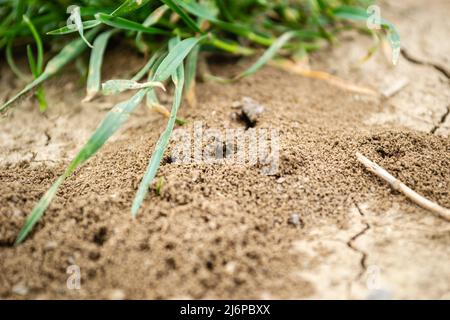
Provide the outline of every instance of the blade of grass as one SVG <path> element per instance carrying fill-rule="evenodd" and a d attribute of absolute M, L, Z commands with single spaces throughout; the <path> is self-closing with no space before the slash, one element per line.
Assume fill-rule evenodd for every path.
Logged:
<path fill-rule="evenodd" d="M 216 5 L 225 19 L 231 22 L 233 22 L 234 19 L 233 18 L 227 7 L 227 4 L 224 3 L 224 0 L 215 0 Z"/>
<path fill-rule="evenodd" d="M 155 72 L 153 80 L 162 82 L 166 80 L 176 71 L 177 67 L 181 64 L 192 49 L 200 42 L 206 38 L 206 36 L 201 36 L 203 37 L 189 38 L 184 40 L 178 43 L 169 53 L 159 66 Z"/>
<path fill-rule="evenodd" d="M 156 195 L 160 196 L 161 195 L 161 191 L 164 184 L 164 179 L 162 176 L 158 181 L 156 185 L 155 191 Z"/>
<path fill-rule="evenodd" d="M 126 0 L 114 11 L 113 11 L 112 15 L 117 16 L 119 16 L 124 15 L 141 8 L 147 5 L 150 1 L 151 0 L 138 0 L 140 1 L 134 0 Z"/>
<path fill-rule="evenodd" d="M 43 86 L 39 86 L 41 87 L 38 87 L 35 95 L 38 102 L 40 111 L 43 112 L 47 109 L 47 101 L 45 95 Z"/>
<path fill-rule="evenodd" d="M 96 18 L 103 23 L 110 26 L 115 28 L 133 31 L 157 35 L 168 35 L 172 33 L 162 29 L 151 27 L 146 27 L 141 24 L 124 18 L 118 17 L 114 17 L 114 16 L 102 13 L 98 13 L 100 14 L 96 14 Z"/>
<path fill-rule="evenodd" d="M 37 78 L 38 76 L 37 70 L 36 63 L 32 50 L 30 45 L 27 45 L 27 56 L 29 64 L 30 70 L 34 77 Z"/>
<path fill-rule="evenodd" d="M 254 50 L 253 49 L 241 46 L 235 42 L 227 41 L 225 41 L 216 37 L 216 36 L 211 34 L 209 39 L 206 42 L 206 44 L 213 46 L 226 52 L 227 52 L 238 55 L 249 56 L 254 54 Z"/>
<path fill-rule="evenodd" d="M 26 237 L 33 227 L 40 219 L 52 200 L 61 184 L 64 182 L 65 178 L 64 176 L 60 176 L 56 181 L 44 195 L 35 207 L 30 215 L 27 219 L 24 225 L 20 231 L 16 239 L 15 244 L 16 245 L 20 244 Z"/>
<path fill-rule="evenodd" d="M 279 37 L 264 53 L 258 60 L 247 69 L 233 78 L 229 79 L 212 75 L 207 75 L 208 78 L 214 81 L 225 83 L 233 82 L 253 74 L 270 61 L 275 55 L 289 40 L 298 35 L 298 31 L 288 31 Z"/>
<path fill-rule="evenodd" d="M 38 86 L 61 70 L 64 66 L 70 62 L 82 53 L 86 49 L 86 45 L 82 39 L 76 39 L 67 45 L 54 57 L 48 62 L 46 67 L 41 75 L 30 83 L 23 89 L 4 104 L 0 108 L 0 113 L 4 112 L 11 107 L 13 103 L 26 94 Z M 92 39 L 98 31 L 98 29 L 94 29 L 86 34 L 86 38 Z"/>
<path fill-rule="evenodd" d="M 112 16 L 120 16 L 131 12 L 142 7 L 147 4 L 150 0 L 140 1 L 140 2 L 133 0 L 127 0 L 110 14 Z M 64 26 L 64 27 L 47 32 L 47 35 L 61 35 L 73 33 L 79 31 L 75 28 L 72 26 L 74 25 Z M 93 28 L 101 24 L 101 21 L 96 19 L 92 20 L 83 21 L 82 24 L 83 29 L 86 30 Z M 85 12 L 86 15 L 95 15 L 100 10 L 92 8 L 93 12 Z M 87 11 L 86 8 L 81 8 L 81 11 Z M 102 12 L 106 14 L 108 13 Z"/>
<path fill-rule="evenodd" d="M 97 95 L 101 88 L 101 69 L 103 62 L 104 53 L 109 40 L 115 31 L 116 30 L 112 30 L 101 33 L 94 42 L 93 49 L 91 52 L 89 67 L 87 82 L 87 92 L 86 96 L 83 101 L 84 102 L 90 101 Z"/>
<path fill-rule="evenodd" d="M 278 51 L 291 39 L 296 35 L 296 31 L 289 31 L 279 37 L 264 53 L 253 65 L 233 79 L 236 80 L 246 77 L 255 73 L 256 72 L 273 58 Z"/>
<path fill-rule="evenodd" d="M 134 0 L 127 0 L 120 6 L 109 15 L 114 16 L 120 16 L 128 13 L 140 8 L 148 3 L 148 0 L 144 1 L 140 3 Z M 47 35 L 61 35 L 73 33 L 79 31 L 73 25 L 70 25 L 57 29 L 47 32 Z M 96 19 L 92 20 L 83 21 L 82 24 L 83 29 L 86 30 L 93 28 L 101 24 L 101 21 Z M 89 13 L 93 15 L 100 12 L 94 9 L 96 11 Z M 80 9 L 86 11 L 86 8 Z M 106 12 L 103 13 L 107 14 Z"/>
<path fill-rule="evenodd" d="M 177 69 L 176 73 L 171 77 L 175 86 L 175 91 L 174 100 L 169 120 L 166 128 L 160 137 L 151 158 L 145 174 L 141 182 L 132 206 L 131 212 L 133 217 L 135 218 L 148 192 L 149 185 L 155 177 L 161 162 L 161 160 L 166 149 L 175 124 L 177 112 L 180 105 L 183 91 L 184 81 L 184 68 L 181 64 Z"/>
<path fill-rule="evenodd" d="M 180 7 L 183 3 L 183 1 L 173 0 L 160 0 L 164 3 L 173 11 L 178 14 L 185 23 L 194 31 L 198 33 L 202 33 L 202 32 L 196 22 L 187 14 Z"/>
<path fill-rule="evenodd" d="M 198 3 L 193 1 L 188 1 L 174 0 L 184 9 L 190 13 L 198 17 L 209 21 L 217 26 L 222 29 L 236 34 L 245 37 L 250 40 L 262 45 L 266 46 L 270 46 L 274 41 L 274 39 L 265 37 L 255 33 L 252 29 L 244 25 L 236 23 L 230 23 L 222 21 L 215 17 L 210 10 Z"/>
<path fill-rule="evenodd" d="M 151 81 L 143 83 L 141 83 L 131 80 L 121 79 L 116 80 L 110 80 L 102 84 L 102 91 L 104 95 L 111 95 L 119 93 L 124 91 L 148 88 L 152 88 L 159 87 L 165 91 L 164 85 L 160 82 Z"/>
<path fill-rule="evenodd" d="M 30 30 L 32 34 L 36 44 L 37 50 L 37 62 L 36 69 L 37 75 L 41 75 L 39 74 L 42 73 L 43 65 L 43 56 L 44 58 L 43 50 L 43 46 L 41 38 L 39 34 L 31 20 L 25 15 L 23 17 L 24 22 L 26 23 Z"/>
<path fill-rule="evenodd" d="M 61 28 L 50 31 L 45 34 L 49 35 L 64 35 L 72 33 L 79 31 L 71 25 L 69 26 L 65 26 Z M 101 24 L 101 22 L 97 20 L 86 20 L 88 21 L 83 21 L 82 26 L 83 24 L 83 29 L 86 30 L 91 29 Z"/>
<path fill-rule="evenodd" d="M 154 89 L 149 89 L 146 98 L 146 104 L 149 109 L 158 113 L 162 115 L 167 118 L 171 117 L 170 116 L 170 112 L 159 102 L 158 98 Z M 154 75 L 156 70 L 160 65 L 164 59 L 166 55 L 162 55 L 157 58 L 148 75 L 148 81 L 152 81 Z M 180 125 L 184 125 L 187 121 L 180 118 L 176 118 L 176 124 Z M 153 56 L 157 57 L 157 53 Z M 174 43 L 171 44 L 174 45 Z"/>
<path fill-rule="evenodd" d="M 31 47 L 28 44 L 27 49 L 27 54 L 30 65 L 31 72 L 36 80 L 42 73 L 43 69 L 44 57 L 42 40 L 39 34 L 31 20 L 25 15 L 23 15 L 23 20 L 27 25 L 31 32 L 35 41 L 37 49 L 37 63 L 34 57 Z M 47 109 L 47 104 L 43 87 L 38 85 L 37 90 L 35 95 L 38 101 L 39 106 L 41 113 Z"/>

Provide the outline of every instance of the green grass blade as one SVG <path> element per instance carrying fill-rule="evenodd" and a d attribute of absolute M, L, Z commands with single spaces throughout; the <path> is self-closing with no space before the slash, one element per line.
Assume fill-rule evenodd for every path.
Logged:
<path fill-rule="evenodd" d="M 166 128 L 160 137 L 151 158 L 145 174 L 141 182 L 132 206 L 131 212 L 133 217 L 136 216 L 148 192 L 149 185 L 155 177 L 163 156 L 168 144 L 175 124 L 177 112 L 181 103 L 184 83 L 184 66 L 180 64 L 172 78 L 175 86 L 175 93 L 174 100 L 169 120 Z"/>
<path fill-rule="evenodd" d="M 27 25 L 31 32 L 35 41 L 37 50 L 37 63 L 34 57 L 31 47 L 28 44 L 27 49 L 27 54 L 30 65 L 30 68 L 35 79 L 39 77 L 43 73 L 44 54 L 42 41 L 40 36 L 34 25 L 30 19 L 25 15 L 23 15 L 23 20 Z M 38 101 L 39 107 L 41 112 L 45 111 L 47 107 L 47 104 L 43 87 L 39 86 L 37 90 L 35 95 Z"/>
<path fill-rule="evenodd" d="M 366 21 L 370 17 L 369 16 L 366 11 L 366 10 L 360 8 L 348 6 L 342 6 L 335 8 L 333 11 L 333 16 L 349 20 L 360 21 Z"/>
<path fill-rule="evenodd" d="M 156 185 L 156 186 L 155 190 L 157 195 L 159 196 L 161 195 L 161 191 L 164 184 L 164 179 L 162 176 L 158 181 Z"/>
<path fill-rule="evenodd" d="M 37 90 L 35 95 L 37 100 L 38 100 L 39 108 L 41 112 L 44 112 L 47 108 L 47 102 L 45 96 L 44 90 L 42 86 L 39 86 Z"/>
<path fill-rule="evenodd" d="M 182 41 L 177 44 L 169 53 L 159 66 L 155 72 L 154 79 L 156 81 L 165 81 L 176 71 L 178 67 L 183 61 L 189 53 L 199 42 L 203 40 L 206 36 L 195 38 L 189 38 Z"/>
<path fill-rule="evenodd" d="M 208 75 L 208 78 L 211 80 L 222 83 L 229 83 L 251 75 L 258 71 L 262 67 L 269 62 L 284 45 L 290 40 L 294 37 L 300 37 L 303 35 L 302 31 L 288 31 L 279 37 L 264 53 L 256 62 L 243 72 L 231 79 L 229 79 L 212 75 Z"/>
<path fill-rule="evenodd" d="M 64 27 L 50 31 L 45 34 L 50 35 L 64 35 L 73 33 L 78 32 L 78 30 L 72 26 L 64 26 Z M 97 20 L 86 20 L 88 21 L 83 21 L 83 29 L 86 30 L 91 29 L 101 24 L 101 22 Z"/>
<path fill-rule="evenodd" d="M 20 231 L 16 239 L 15 244 L 16 245 L 20 244 L 26 237 L 36 223 L 38 222 L 54 197 L 59 187 L 65 179 L 64 176 L 60 176 L 57 180 L 45 194 L 40 200 L 33 210 L 29 217 L 27 219 L 24 225 Z"/>
<path fill-rule="evenodd" d="M 69 176 L 80 166 L 95 154 L 105 143 L 121 126 L 128 118 L 130 114 L 140 103 L 146 94 L 146 90 L 139 90 L 130 100 L 117 104 L 106 116 L 93 134 L 64 172 L 41 199 L 35 207 L 22 228 L 16 240 L 16 244 L 20 244 L 25 238 L 42 216 L 56 193 L 59 187 L 64 181 Z"/>
<path fill-rule="evenodd" d="M 98 36 L 94 42 L 93 49 L 91 52 L 87 82 L 87 95 L 83 101 L 90 101 L 97 95 L 101 88 L 101 69 L 103 62 L 104 53 L 107 45 L 110 38 L 114 32 L 114 30 L 110 30 L 102 33 Z"/>
<path fill-rule="evenodd" d="M 54 57 L 48 62 L 46 67 L 41 75 L 30 83 L 23 89 L 4 104 L 0 108 L 0 113 L 4 112 L 12 106 L 14 102 L 38 86 L 61 70 L 64 66 L 70 62 L 82 53 L 87 47 L 82 39 L 76 39 L 67 45 Z M 98 31 L 96 28 L 86 34 L 86 38 L 92 39 Z"/>
<path fill-rule="evenodd" d="M 249 56 L 254 54 L 254 50 L 250 48 L 241 46 L 238 43 L 229 41 L 225 41 L 216 37 L 215 35 L 211 35 L 207 41 L 206 40 L 206 44 L 210 45 L 229 53 L 246 56 Z"/>
<path fill-rule="evenodd" d="M 224 0 L 215 0 L 216 5 L 225 19 L 232 22 L 234 20 L 232 16 L 227 7 L 227 4 L 224 3 Z"/>
<path fill-rule="evenodd" d="M 263 66 L 270 61 L 279 50 L 291 39 L 296 35 L 296 31 L 287 32 L 279 37 L 265 52 L 252 66 L 234 78 L 234 80 L 237 80 L 255 73 Z"/>
<path fill-rule="evenodd" d="M 149 2 L 151 0 L 143 0 L 139 1 L 135 0 L 125 0 L 112 14 L 112 15 L 117 16 L 119 16 L 127 14 L 140 8 L 146 6 Z"/>
<path fill-rule="evenodd" d="M 155 72 L 164 60 L 167 55 L 168 54 L 163 54 L 155 53 L 152 58 L 156 59 L 155 60 L 155 61 L 151 68 L 147 78 L 148 81 L 153 81 Z M 146 105 L 150 108 L 155 105 L 158 105 L 159 103 L 158 99 L 156 95 L 155 90 L 150 89 L 147 94 L 146 101 Z"/>
<path fill-rule="evenodd" d="M 214 14 L 213 12 L 206 7 L 196 2 L 191 0 L 192 1 L 179 1 L 180 6 L 188 12 L 202 19 L 207 20 L 214 24 L 218 27 L 222 29 L 236 34 L 247 38 L 252 41 L 265 46 L 270 46 L 274 41 L 274 39 L 268 38 L 257 34 L 250 28 L 244 25 L 235 23 L 231 23 L 219 20 Z"/>
<path fill-rule="evenodd" d="M 164 3 L 173 11 L 178 14 L 185 23 L 193 30 L 198 33 L 202 33 L 202 32 L 195 21 L 180 7 L 183 3 L 183 1 L 181 0 L 160 0 Z"/>
<path fill-rule="evenodd" d="M 27 56 L 30 68 L 30 70 L 34 77 L 36 78 L 39 76 L 37 70 L 36 62 L 30 45 L 27 45 L 26 50 L 27 48 Z"/>
<path fill-rule="evenodd" d="M 39 75 L 42 73 L 43 67 L 43 58 L 44 60 L 43 46 L 41 38 L 39 34 L 31 20 L 25 15 L 23 17 L 24 22 L 26 23 L 30 30 L 36 43 L 37 51 L 37 59 L 36 70 L 36 74 Z"/>
<path fill-rule="evenodd" d="M 104 95 L 111 95 L 123 92 L 128 90 L 132 90 L 149 88 L 153 88 L 157 87 L 163 89 L 165 92 L 165 87 L 161 82 L 153 81 L 142 83 L 137 82 L 133 80 L 121 79 L 115 80 L 109 80 L 102 84 L 102 91 Z"/>
<path fill-rule="evenodd" d="M 102 13 L 96 15 L 97 19 L 103 23 L 112 27 L 127 30 L 157 35 L 170 35 L 171 32 L 162 29 L 151 27 L 146 27 L 141 24 L 124 18 L 118 17 L 114 17 L 114 16 Z"/>

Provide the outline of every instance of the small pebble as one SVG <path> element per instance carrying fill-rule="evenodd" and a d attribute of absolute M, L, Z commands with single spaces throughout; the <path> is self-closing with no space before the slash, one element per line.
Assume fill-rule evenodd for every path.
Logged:
<path fill-rule="evenodd" d="M 22 283 L 18 283 L 12 288 L 12 292 L 16 294 L 24 296 L 27 295 L 28 291 L 28 288 Z"/>
<path fill-rule="evenodd" d="M 283 177 L 281 177 L 277 179 L 276 182 L 280 184 L 284 182 L 285 182 L 286 179 Z"/>
<path fill-rule="evenodd" d="M 52 250 L 56 248 L 57 248 L 58 245 L 56 241 L 48 241 L 45 245 L 44 249 L 47 250 Z"/>
<path fill-rule="evenodd" d="M 294 226 L 298 226 L 301 225 L 301 220 L 299 214 L 295 213 L 294 214 L 293 213 L 289 219 L 288 218 L 288 223 L 294 225 Z"/>
<path fill-rule="evenodd" d="M 231 261 L 232 262 L 228 262 L 225 266 L 225 271 L 229 274 L 231 275 L 232 274 L 235 272 L 237 266 L 235 262 Z"/>

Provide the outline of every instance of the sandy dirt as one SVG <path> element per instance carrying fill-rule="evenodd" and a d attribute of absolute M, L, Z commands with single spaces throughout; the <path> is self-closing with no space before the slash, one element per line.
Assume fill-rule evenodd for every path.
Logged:
<path fill-rule="evenodd" d="M 84 143 L 114 102 L 126 99 L 127 94 L 82 105 L 84 91 L 74 68 L 45 85 L 50 105 L 48 112 L 43 116 L 32 99 L 23 100 L 9 116 L 0 121 L 0 297 L 35 299 L 55 298 L 156 299 L 190 298 L 307 299 L 321 298 L 354 299 L 389 298 L 450 299 L 450 226 L 448 222 L 418 207 L 368 172 L 356 161 L 355 152 L 359 151 L 378 163 L 418 192 L 445 207 L 450 207 L 450 116 L 446 117 L 450 103 L 448 44 L 444 41 L 449 27 L 445 15 L 450 9 L 449 1 L 434 1 L 430 4 L 411 0 L 398 2 L 381 3 L 382 11 L 400 30 L 405 50 L 397 67 L 392 68 L 381 51 L 363 65 L 355 65 L 370 46 L 372 39 L 353 33 L 344 34 L 339 43 L 312 56 L 310 60 L 313 68 L 326 71 L 381 92 L 403 81 L 408 84 L 390 99 L 363 96 L 343 91 L 322 81 L 305 78 L 270 67 L 237 83 L 226 85 L 208 82 L 197 84 L 198 106 L 193 108 L 184 103 L 179 114 L 189 122 L 182 128 L 190 132 L 198 124 L 221 131 L 231 128 L 240 129 L 243 135 L 261 129 L 278 129 L 280 142 L 279 169 L 275 175 L 263 175 L 259 164 L 246 166 L 221 163 L 178 163 L 170 156 L 177 142 L 171 142 L 158 174 L 165 182 L 158 196 L 153 185 L 136 221 L 131 218 L 130 207 L 156 141 L 166 122 L 161 116 L 141 107 L 101 151 L 64 183 L 45 215 L 27 240 L 16 248 L 12 244 L 21 226 L 36 203 Z M 119 46 L 106 60 L 106 77 L 128 77 L 145 63 L 145 59 Z M 253 128 L 246 128 L 233 106 L 244 97 L 250 97 L 265 107 Z M 0 101 L 5 100 L 21 86 L 3 62 L 0 66 Z M 246 61 L 218 63 L 216 59 L 209 68 L 217 74 L 233 75 L 250 62 Z M 73 291 L 67 287 L 68 267 L 78 265 L 81 272 L 81 288 Z M 294 224 L 292 214 L 300 218 Z"/>

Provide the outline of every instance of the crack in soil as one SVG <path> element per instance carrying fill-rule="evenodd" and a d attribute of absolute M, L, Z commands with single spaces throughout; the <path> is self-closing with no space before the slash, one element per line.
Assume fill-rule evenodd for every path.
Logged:
<path fill-rule="evenodd" d="M 369 223 L 365 222 L 364 224 L 364 228 L 357 233 L 353 236 L 347 241 L 347 246 L 354 251 L 359 253 L 361 256 L 360 262 L 361 268 L 361 270 L 355 279 L 355 280 L 359 280 L 367 269 L 367 263 L 368 253 L 363 250 L 360 249 L 354 245 L 354 241 L 356 241 L 359 237 L 364 235 L 370 228 L 370 227 Z M 360 207 L 355 203 L 355 205 L 358 211 L 361 216 L 364 216 L 364 214 Z"/>
<path fill-rule="evenodd" d="M 362 236 L 371 228 L 369 223 L 364 222 L 364 228 L 350 238 L 346 243 L 346 244 L 352 251 L 356 252 L 361 255 L 360 262 L 360 267 L 361 267 L 360 271 L 353 280 L 348 283 L 347 292 L 349 298 L 351 297 L 351 293 L 352 283 L 353 283 L 361 279 L 361 278 L 367 269 L 367 265 L 368 253 L 354 245 L 354 243 L 358 238 Z M 354 203 L 361 217 L 365 217 L 364 213 L 357 203 Z"/>
<path fill-rule="evenodd" d="M 50 144 L 51 140 L 52 139 L 50 134 L 49 134 L 48 130 L 45 130 L 44 134 L 45 134 L 46 139 L 45 146 L 48 146 Z"/>
<path fill-rule="evenodd" d="M 357 276 L 355 280 L 359 280 L 366 270 L 367 268 L 367 263 L 366 263 L 368 256 L 368 254 L 364 251 L 355 246 L 353 243 L 358 238 L 363 235 L 370 229 L 370 225 L 366 222 L 364 228 L 355 235 L 347 242 L 347 246 L 353 250 L 354 251 L 358 252 L 361 256 L 360 262 L 361 268 L 361 270 Z"/>
<path fill-rule="evenodd" d="M 448 79 L 450 79 L 450 73 L 442 66 L 438 64 L 429 62 L 427 61 L 423 61 L 415 57 L 414 57 L 403 48 L 402 47 L 401 52 L 402 56 L 411 63 L 419 65 L 429 66 L 433 68 L 442 74 Z"/>
<path fill-rule="evenodd" d="M 433 68 L 442 74 L 448 79 L 450 80 L 450 74 L 445 68 L 440 65 L 426 61 L 423 61 L 417 58 L 412 56 L 405 48 L 402 48 L 401 51 L 402 56 L 408 61 L 414 64 L 432 67 Z M 445 113 L 441 116 L 441 118 L 437 124 L 433 126 L 433 127 L 430 132 L 430 133 L 434 134 L 442 125 L 446 120 L 450 113 L 450 104 L 446 109 Z"/>
<path fill-rule="evenodd" d="M 441 117 L 441 118 L 437 124 L 432 128 L 430 132 L 433 134 L 444 124 L 446 120 L 450 113 L 450 104 L 448 107 L 447 105 L 446 111 Z"/>

